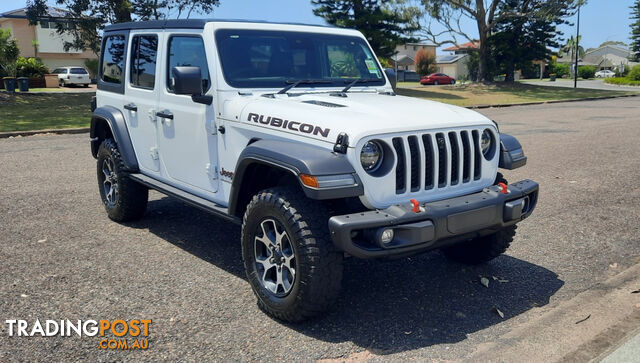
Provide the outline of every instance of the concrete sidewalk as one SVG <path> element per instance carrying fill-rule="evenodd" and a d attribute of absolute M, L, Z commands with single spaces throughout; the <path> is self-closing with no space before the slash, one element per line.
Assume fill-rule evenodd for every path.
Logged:
<path fill-rule="evenodd" d="M 604 363 L 615 363 L 626 362 L 632 363 L 640 362 L 640 331 L 637 334 L 621 346 L 616 349 L 607 356 L 600 362 Z"/>
<path fill-rule="evenodd" d="M 578 80 L 577 88 L 602 90 L 617 91 L 635 91 L 640 93 L 640 87 L 636 86 L 625 86 L 609 84 L 605 83 L 603 79 L 594 79 L 592 80 Z M 559 79 L 554 82 L 551 82 L 547 79 L 543 80 L 520 80 L 519 82 L 532 85 L 551 87 L 574 88 L 574 81 L 569 79 Z"/>

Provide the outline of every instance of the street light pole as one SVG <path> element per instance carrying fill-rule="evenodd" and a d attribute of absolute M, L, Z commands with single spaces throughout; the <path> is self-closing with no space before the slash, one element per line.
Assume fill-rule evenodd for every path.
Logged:
<path fill-rule="evenodd" d="M 581 3 L 578 8 L 577 30 L 576 39 L 575 59 L 574 78 L 574 88 L 577 88 L 578 73 L 578 69 L 579 47 L 579 42 L 580 20 L 580 15 Z"/>

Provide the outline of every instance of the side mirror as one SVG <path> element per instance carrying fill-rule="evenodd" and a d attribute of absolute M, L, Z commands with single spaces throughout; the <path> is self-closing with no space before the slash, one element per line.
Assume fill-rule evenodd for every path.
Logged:
<path fill-rule="evenodd" d="M 396 73 L 394 69 L 390 68 L 386 68 L 384 71 L 391 84 L 394 91 L 396 90 Z"/>
<path fill-rule="evenodd" d="M 173 89 L 175 94 L 186 95 L 202 95 L 202 80 L 200 67 L 188 66 L 179 66 L 172 68 Z"/>
<path fill-rule="evenodd" d="M 173 92 L 178 95 L 191 95 L 191 100 L 196 103 L 201 103 L 204 105 L 210 105 L 213 101 L 213 97 L 202 94 L 202 74 L 199 67 L 173 67 L 171 71 L 173 83 Z"/>

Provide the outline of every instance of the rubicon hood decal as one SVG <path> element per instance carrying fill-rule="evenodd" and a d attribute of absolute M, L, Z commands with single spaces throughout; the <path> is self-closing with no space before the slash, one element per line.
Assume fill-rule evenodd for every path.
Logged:
<path fill-rule="evenodd" d="M 325 138 L 327 138 L 330 132 L 330 128 L 324 128 L 307 123 L 292 121 L 276 117 L 263 115 L 255 113 L 249 113 L 246 121 L 253 121 L 253 122 L 271 126 L 273 127 L 286 129 L 307 134 L 319 135 Z"/>

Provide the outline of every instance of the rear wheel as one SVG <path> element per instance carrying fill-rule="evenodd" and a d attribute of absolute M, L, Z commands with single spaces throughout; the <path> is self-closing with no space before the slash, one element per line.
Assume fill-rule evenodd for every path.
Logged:
<path fill-rule="evenodd" d="M 338 298 L 341 286 L 343 254 L 335 249 L 329 235 L 327 226 L 328 214 L 322 205 L 311 203 L 299 189 L 285 187 L 279 187 L 262 191 L 253 197 L 244 216 L 242 230 L 242 250 L 244 264 L 248 280 L 257 298 L 258 306 L 267 313 L 283 321 L 296 322 L 321 314 L 330 308 Z"/>
<path fill-rule="evenodd" d="M 144 214 L 146 210 L 148 198 L 148 189 L 144 186 L 130 179 L 124 169 L 124 165 L 119 151 L 117 145 L 113 139 L 105 139 L 100 146 L 97 155 L 97 173 L 100 195 L 108 215 L 110 219 L 119 222 L 123 222 L 135 220 L 141 218 Z"/>

